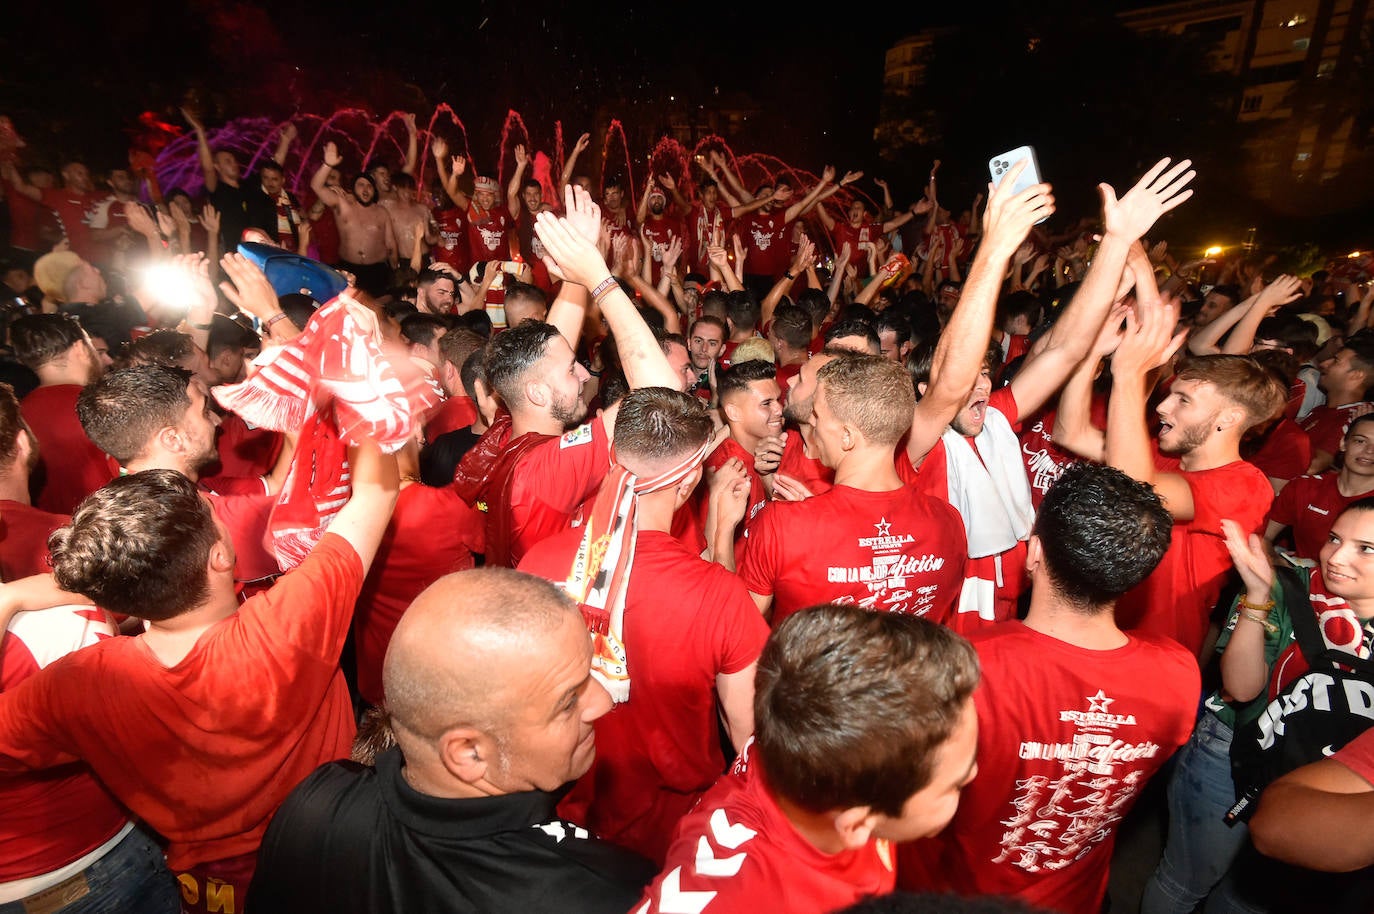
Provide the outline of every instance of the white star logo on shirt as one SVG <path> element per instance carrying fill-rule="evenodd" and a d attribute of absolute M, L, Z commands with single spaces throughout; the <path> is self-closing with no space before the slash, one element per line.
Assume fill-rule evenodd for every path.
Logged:
<path fill-rule="evenodd" d="M 878 523 L 874 525 L 876 528 L 879 536 L 888 536 L 890 529 L 890 523 L 885 520 L 883 516 Z"/>
<path fill-rule="evenodd" d="M 1090 705 L 1089 712 L 1109 713 L 1108 710 L 1110 704 L 1114 703 L 1115 699 L 1110 699 L 1105 696 L 1104 690 L 1099 689 L 1099 692 L 1093 696 L 1086 696 Z"/>

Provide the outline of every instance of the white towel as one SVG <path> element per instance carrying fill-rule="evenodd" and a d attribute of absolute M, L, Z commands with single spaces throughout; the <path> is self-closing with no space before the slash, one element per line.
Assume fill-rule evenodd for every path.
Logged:
<path fill-rule="evenodd" d="M 997 409 L 988 407 L 982 431 L 975 437 L 977 454 L 963 435 L 950 428 L 941 436 L 945 444 L 949 501 L 961 515 L 966 529 L 970 558 L 1001 554 L 1014 546 L 1017 541 L 1028 539 L 1034 519 L 1030 488 L 1020 454 L 1020 444 L 1005 416 Z"/>

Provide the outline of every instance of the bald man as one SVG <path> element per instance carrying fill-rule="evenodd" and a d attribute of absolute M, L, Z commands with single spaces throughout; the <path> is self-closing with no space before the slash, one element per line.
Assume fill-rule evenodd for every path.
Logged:
<path fill-rule="evenodd" d="M 383 676 L 397 746 L 378 755 L 374 768 L 340 760 L 321 767 L 294 790 L 267 830 L 251 895 L 254 912 L 496 911 L 624 913 L 654 872 L 646 860 L 593 838 L 586 830 L 555 816 L 556 790 L 589 770 L 595 754 L 593 722 L 611 709 L 609 695 L 590 675 L 591 647 L 584 621 L 569 599 L 549 582 L 514 571 L 487 567 L 444 576 L 422 593 L 399 622 L 386 657 Z"/>

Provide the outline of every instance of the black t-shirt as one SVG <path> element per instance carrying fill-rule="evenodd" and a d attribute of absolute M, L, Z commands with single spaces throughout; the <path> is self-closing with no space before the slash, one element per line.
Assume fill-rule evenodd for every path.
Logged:
<path fill-rule="evenodd" d="M 626 914 L 656 872 L 650 861 L 589 835 L 585 830 L 555 816 L 556 797 L 543 791 L 474 799 L 442 799 L 419 794 L 403 781 L 399 749 L 378 755 L 375 769 L 342 760 L 320 767 L 288 796 L 265 835 L 248 901 L 254 914 L 337 914 L 414 911 Z"/>
<path fill-rule="evenodd" d="M 208 194 L 209 201 L 220 213 L 220 249 L 221 254 L 237 250 L 244 229 L 251 225 L 247 210 L 250 189 L 262 197 L 260 188 L 253 188 L 242 180 L 238 187 L 231 187 L 220 179 L 214 191 Z"/>

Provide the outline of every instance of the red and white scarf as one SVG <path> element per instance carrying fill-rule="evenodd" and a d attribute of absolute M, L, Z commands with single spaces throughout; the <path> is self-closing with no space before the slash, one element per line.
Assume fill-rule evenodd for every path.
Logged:
<path fill-rule="evenodd" d="M 351 494 L 351 479 L 346 460 L 348 446 L 370 437 L 386 452 L 394 452 L 403 446 L 439 399 L 435 382 L 411 363 L 394 364 L 382 353 L 377 320 L 370 310 L 344 293 L 316 311 L 303 333 L 285 345 L 265 351 L 254 374 L 242 383 L 214 387 L 215 400 L 253 425 L 277 431 L 300 431 L 300 440 L 269 524 L 275 554 L 284 571 L 296 566 L 306 556 Z"/>
<path fill-rule="evenodd" d="M 579 604 L 593 641 L 592 673 L 605 687 L 617 704 L 629 699 L 630 679 L 624 643 L 624 608 L 634 558 L 637 530 L 636 509 L 639 495 L 652 493 L 678 485 L 701 464 L 707 452 L 707 443 L 674 467 L 652 478 L 641 479 L 619 464 L 613 447 L 611 455 L 612 466 L 597 495 L 566 583 L 566 590 Z"/>

